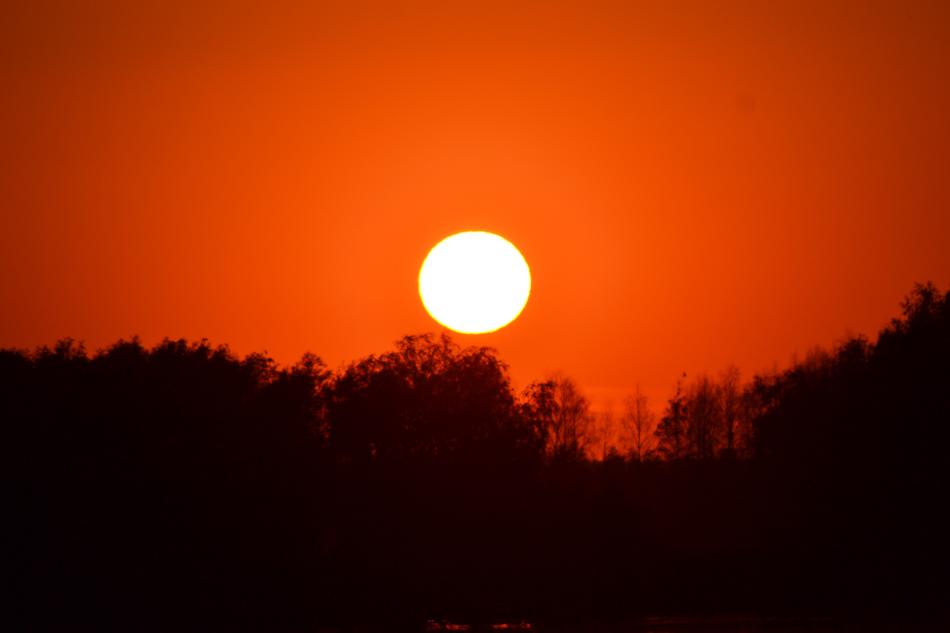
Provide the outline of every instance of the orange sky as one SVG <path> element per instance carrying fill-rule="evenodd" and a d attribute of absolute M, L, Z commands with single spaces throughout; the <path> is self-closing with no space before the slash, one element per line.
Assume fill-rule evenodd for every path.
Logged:
<path fill-rule="evenodd" d="M 493 345 L 511 366 L 517 386 L 558 368 L 573 376 L 601 403 L 620 399 L 638 380 L 654 399 L 666 397 L 680 371 L 717 370 L 734 361 L 747 375 L 850 333 L 876 333 L 915 280 L 950 281 L 950 3 L 768 3 L 501 2 L 261 3 L 265 8 L 196 8 L 193 3 L 5 3 L 0 16 L 0 346 L 31 346 L 71 335 L 96 348 L 123 336 L 209 338 L 242 353 L 265 350 L 284 363 L 311 349 L 333 365 L 386 349 L 403 334 L 438 330 L 417 299 L 416 275 L 428 248 L 450 233 L 475 228 L 501 233 L 522 249 L 534 272 L 533 295 L 520 319 L 496 334 L 458 337 L 459 342 Z"/>

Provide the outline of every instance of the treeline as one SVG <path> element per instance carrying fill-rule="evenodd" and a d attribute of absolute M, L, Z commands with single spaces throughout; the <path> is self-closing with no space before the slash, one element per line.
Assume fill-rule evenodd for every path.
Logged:
<path fill-rule="evenodd" d="M 639 393 L 632 395 L 615 424 L 622 449 L 613 451 L 605 438 L 612 419 L 594 415 L 574 382 L 559 376 L 513 391 L 504 363 L 488 348 L 460 348 L 447 337 L 407 336 L 389 353 L 370 356 L 332 373 L 312 354 L 284 369 L 262 354 L 240 358 L 207 342 L 165 341 L 149 349 L 132 339 L 91 354 L 71 340 L 32 352 L 0 351 L 0 412 L 6 432 L 5 458 L 13 486 L 11 563 L 14 615 L 33 628 L 201 629 L 246 628 L 280 630 L 373 624 L 412 628 L 429 618 L 449 617 L 482 623 L 513 617 L 560 623 L 583 619 L 621 620 L 639 615 L 752 611 L 801 614 L 938 613 L 944 608 L 948 557 L 944 512 L 950 403 L 950 294 L 919 284 L 874 343 L 860 337 L 743 385 L 734 369 L 680 383 L 658 417 Z"/>

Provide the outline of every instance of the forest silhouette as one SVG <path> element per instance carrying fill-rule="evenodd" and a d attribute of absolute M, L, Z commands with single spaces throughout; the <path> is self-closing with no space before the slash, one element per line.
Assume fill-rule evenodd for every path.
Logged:
<path fill-rule="evenodd" d="M 288 368 L 259 353 L 240 358 L 205 341 L 166 340 L 148 349 L 134 338 L 90 354 L 72 339 L 32 351 L 0 351 L 0 401 L 13 494 L 11 570 L 16 614 L 29 628 L 302 630 L 314 627 L 419 627 L 428 620 L 450 619 L 482 625 L 519 618 L 541 623 L 620 622 L 651 614 L 757 613 L 775 615 L 890 616 L 945 613 L 948 553 L 945 512 L 950 401 L 950 296 L 928 283 L 915 286 L 897 317 L 872 342 L 860 336 L 743 384 L 734 368 L 712 376 L 683 377 L 657 415 L 637 392 L 614 421 L 595 415 L 577 385 L 560 375 L 514 392 L 505 365 L 490 348 L 457 346 L 448 336 L 407 336 L 392 350 L 331 371 L 313 354 Z M 607 447 L 608 421 L 618 441 Z"/>

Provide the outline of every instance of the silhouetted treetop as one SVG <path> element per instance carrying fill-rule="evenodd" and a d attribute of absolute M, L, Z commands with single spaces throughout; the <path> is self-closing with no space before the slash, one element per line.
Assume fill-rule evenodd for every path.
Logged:
<path fill-rule="evenodd" d="M 333 379 L 326 390 L 326 414 L 331 449 L 338 458 L 355 462 L 413 459 L 506 459 L 529 458 L 537 450 L 534 430 L 518 416 L 506 367 L 489 347 L 460 348 L 447 336 L 420 335 L 403 337 L 393 352 L 370 356 L 349 366 Z"/>
<path fill-rule="evenodd" d="M 902 302 L 903 314 L 883 330 L 874 344 L 859 336 L 845 341 L 830 353 L 817 352 L 782 372 L 756 377 L 751 388 L 757 399 L 758 413 L 755 427 L 757 447 L 760 453 L 805 459 L 821 458 L 819 462 L 829 464 L 849 456 L 865 459 L 889 459 L 899 454 L 907 456 L 909 447 L 920 456 L 933 450 L 931 443 L 935 435 L 943 435 L 945 425 L 935 424 L 942 414 L 950 417 L 950 320 L 948 316 L 949 295 L 940 293 L 933 284 L 917 284 L 912 293 Z"/>
<path fill-rule="evenodd" d="M 562 374 L 555 374 L 547 380 L 532 383 L 526 387 L 521 396 L 520 411 L 527 425 L 533 430 L 538 446 L 543 449 L 547 458 L 554 461 L 576 461 L 585 459 L 592 441 L 594 420 L 590 411 L 590 403 L 573 380 Z"/>

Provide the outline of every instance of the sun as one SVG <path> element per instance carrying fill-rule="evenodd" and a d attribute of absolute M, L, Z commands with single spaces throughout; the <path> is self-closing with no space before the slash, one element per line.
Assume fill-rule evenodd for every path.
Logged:
<path fill-rule="evenodd" d="M 495 331 L 509 324 L 521 313 L 527 302 L 531 288 L 531 274 L 526 260 L 514 245 L 499 235 L 482 231 L 468 231 L 452 235 L 442 240 L 432 248 L 423 262 L 419 275 L 419 291 L 423 305 L 430 315 L 443 326 L 460 333 L 477 334 Z"/>

